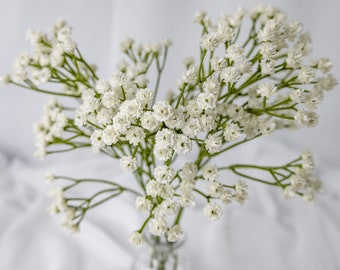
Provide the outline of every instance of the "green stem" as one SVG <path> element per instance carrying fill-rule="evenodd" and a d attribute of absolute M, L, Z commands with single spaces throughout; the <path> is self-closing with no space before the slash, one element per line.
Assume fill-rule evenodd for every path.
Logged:
<path fill-rule="evenodd" d="M 23 88 L 36 91 L 41 93 L 53 95 L 69 97 L 78 98 L 80 98 L 80 95 L 75 95 L 69 94 L 58 92 L 54 92 L 46 90 L 41 89 L 35 86 L 33 87 L 27 86 L 23 84 L 18 83 L 11 81 L 10 83 L 12 84 L 20 87 Z"/>
<path fill-rule="evenodd" d="M 231 170 L 237 175 L 251 180 L 265 184 L 276 186 L 278 184 L 270 182 L 257 178 L 241 173 L 237 171 L 236 170 L 236 169 Z"/>
<path fill-rule="evenodd" d="M 149 221 L 153 216 L 153 214 L 150 214 L 146 220 L 144 222 L 141 227 L 138 231 L 140 233 L 142 233 L 144 229 Z"/>

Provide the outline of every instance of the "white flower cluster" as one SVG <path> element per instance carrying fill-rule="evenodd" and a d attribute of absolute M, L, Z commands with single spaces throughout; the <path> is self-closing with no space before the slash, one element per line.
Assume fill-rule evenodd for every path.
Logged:
<path fill-rule="evenodd" d="M 310 203 L 314 202 L 315 193 L 320 192 L 322 188 L 322 182 L 315 177 L 314 171 L 315 167 L 315 163 L 314 158 L 312 153 L 308 151 L 304 151 L 301 156 L 302 162 L 301 167 L 296 168 L 294 174 L 290 178 L 290 184 L 284 188 L 283 193 L 284 198 L 288 199 L 292 199 L 294 197 L 298 194 L 303 194 L 303 199 Z"/>
<path fill-rule="evenodd" d="M 28 79 L 27 67 L 30 65 L 34 65 L 44 67 L 35 69 L 31 74 L 33 84 L 39 85 L 47 82 L 51 77 L 51 71 L 47 66 L 58 67 L 62 66 L 64 59 L 63 55 L 74 50 L 77 46 L 71 37 L 71 29 L 64 20 L 60 20 L 53 26 L 52 37 L 50 37 L 39 31 L 29 30 L 27 33 L 27 37 L 34 48 L 34 53 L 30 55 L 26 53 L 21 54 L 13 63 L 13 76 L 10 78 L 15 82 L 20 83 Z"/>
<path fill-rule="evenodd" d="M 74 222 L 75 216 L 76 216 L 74 208 L 71 207 L 67 205 L 67 201 L 64 195 L 64 192 L 62 188 L 56 186 L 52 186 L 52 188 L 49 193 L 49 194 L 53 199 L 53 201 L 50 206 L 49 209 L 50 214 L 54 214 L 62 212 L 64 213 L 64 218 L 62 221 L 61 226 L 73 233 L 78 232 L 79 230 L 79 224 L 75 223 Z"/>
<path fill-rule="evenodd" d="M 24 53 L 15 61 L 13 75 L 3 75 L 2 81 L 45 93 L 51 93 L 76 99 L 81 105 L 67 115 L 63 111 L 70 110 L 54 100 L 47 105 L 42 121 L 36 126 L 38 156 L 43 157 L 48 153 L 47 148 L 55 144 L 69 146 L 66 151 L 89 146 L 96 152 L 102 152 L 111 157 L 119 159 L 122 169 L 133 174 L 140 190 L 136 191 L 105 180 L 97 180 L 103 184 L 111 185 L 111 189 L 99 191 L 95 197 L 112 191 L 111 196 L 93 204 L 97 205 L 126 191 L 138 196 L 135 201 L 136 209 L 148 215 L 141 228 L 133 232 L 129 239 L 132 244 L 140 245 L 145 242 L 143 231 L 147 227 L 152 235 L 174 242 L 180 239 L 184 233 L 180 225 L 183 210 L 196 204 L 197 196 L 206 201 L 203 213 L 209 220 L 216 220 L 221 217 L 223 210 L 221 205 L 236 202 L 242 205 L 248 198 L 248 185 L 244 180 L 253 180 L 282 188 L 285 199 L 301 194 L 307 201 L 312 201 L 314 194 L 322 188 L 320 182 L 314 175 L 314 161 L 310 152 L 304 152 L 301 157 L 281 167 L 271 167 L 241 164 L 219 167 L 214 159 L 230 149 L 264 135 L 271 135 L 278 129 L 297 127 L 312 127 L 318 123 L 317 107 L 323 99 L 324 92 L 333 89 L 337 83 L 330 71 L 332 64 L 327 58 L 309 61 L 311 39 L 300 23 L 287 20 L 285 14 L 276 8 L 260 5 L 248 11 L 241 8 L 229 15 L 222 14 L 214 24 L 204 11 L 196 13 L 193 19 L 203 27 L 200 42 L 200 56 L 197 62 L 192 58 L 188 58 L 183 62 L 185 67 L 177 83 L 177 91 L 164 100 L 156 99 L 170 44 L 169 39 L 161 43 L 138 44 L 130 38 L 121 43 L 121 50 L 128 59 L 118 63 L 118 71 L 105 80 L 97 78 L 93 67 L 84 60 L 71 36 L 71 28 L 63 21 L 58 22 L 53 28 L 51 37 L 38 31 L 28 33 L 35 50 L 33 54 Z M 60 190 L 53 193 L 56 200 L 53 209 L 67 212 L 68 224 L 76 217 L 65 207 L 64 194 Z M 241 169 L 256 169 L 269 172 L 273 182 L 240 172 Z M 62 87 L 63 93 L 38 88 L 46 82 L 58 82 Z M 223 170 L 228 170 L 243 179 L 233 184 L 230 180 L 220 176 Z M 189 154 L 195 155 L 194 159 L 182 165 L 177 157 Z M 149 73 L 157 76 L 155 84 L 149 81 Z M 244 20 L 250 19 L 250 29 L 244 29 Z M 86 180 L 74 182 L 69 188 L 73 188 Z M 62 137 L 64 131 L 71 137 Z M 242 40 L 244 31 L 249 34 Z"/>
<path fill-rule="evenodd" d="M 53 142 L 55 138 L 60 138 L 64 130 L 68 124 L 68 119 L 64 112 L 63 113 L 63 108 L 61 104 L 59 104 L 55 98 L 51 98 L 45 107 L 43 116 L 40 122 L 34 125 L 34 131 L 36 138 L 36 146 L 37 150 L 35 154 L 36 157 L 43 158 L 45 157 L 47 152 L 47 148 L 51 142 Z"/>
<path fill-rule="evenodd" d="M 49 82 L 59 83 L 62 88 L 62 92 L 58 93 L 59 95 L 78 97 L 83 89 L 91 86 L 93 81 L 96 77 L 94 73 L 95 67 L 90 65 L 84 60 L 71 36 L 72 30 L 70 26 L 64 20 L 60 20 L 52 26 L 51 34 L 46 34 L 36 30 L 28 30 L 27 37 L 34 49 L 33 53 L 24 52 L 17 58 L 13 62 L 11 75 L 7 74 L 1 77 L 0 80 L 3 84 L 11 83 L 21 87 L 29 88 L 36 91 L 55 95 L 56 91 L 49 91 L 39 88 Z"/>

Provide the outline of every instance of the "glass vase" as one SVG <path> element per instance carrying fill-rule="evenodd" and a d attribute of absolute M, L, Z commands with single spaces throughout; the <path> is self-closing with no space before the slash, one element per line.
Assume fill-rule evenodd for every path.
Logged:
<path fill-rule="evenodd" d="M 189 263 L 184 253 L 183 254 L 185 240 L 181 240 L 175 243 L 172 243 L 167 241 L 163 241 L 158 237 L 149 237 L 147 240 L 145 245 L 138 250 L 132 265 L 131 270 L 189 270 Z"/>

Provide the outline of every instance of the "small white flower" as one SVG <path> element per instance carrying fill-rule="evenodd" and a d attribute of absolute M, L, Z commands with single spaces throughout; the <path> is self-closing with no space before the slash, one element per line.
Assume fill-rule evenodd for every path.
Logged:
<path fill-rule="evenodd" d="M 119 71 L 123 73 L 126 72 L 129 67 L 129 64 L 124 60 L 126 59 L 123 59 L 119 61 L 116 66 Z"/>
<path fill-rule="evenodd" d="M 168 229 L 166 221 L 162 218 L 153 218 L 149 223 L 149 229 L 150 233 L 156 236 L 159 236 L 165 233 L 166 233 L 167 229 Z"/>
<path fill-rule="evenodd" d="M 216 153 L 221 149 L 222 145 L 222 137 L 217 133 L 213 134 L 209 134 L 207 138 L 206 138 L 204 142 L 206 150 L 207 150 L 209 154 L 213 154 Z"/>
<path fill-rule="evenodd" d="M 111 145 L 117 143 L 117 142 L 119 138 L 119 133 L 113 125 L 108 125 L 103 131 L 102 135 L 102 139 L 105 144 L 107 145 Z"/>
<path fill-rule="evenodd" d="M 304 195 L 303 193 L 303 197 L 302 195 L 304 201 L 310 204 L 313 204 L 315 199 L 315 197 L 313 193 L 305 193 Z"/>
<path fill-rule="evenodd" d="M 184 155 L 189 152 L 192 148 L 192 143 L 189 137 L 186 136 L 182 134 L 178 134 L 175 139 L 175 141 L 173 146 L 175 153 L 182 155 Z"/>
<path fill-rule="evenodd" d="M 236 29 L 232 28 L 228 21 L 223 18 L 221 18 L 218 23 L 217 26 L 217 34 L 220 41 L 221 42 L 225 43 L 226 42 L 232 40 L 236 33 Z"/>
<path fill-rule="evenodd" d="M 182 129 L 185 121 L 185 115 L 182 110 L 183 109 L 175 109 L 173 112 L 172 116 L 167 120 L 165 122 L 166 126 L 172 129 Z"/>
<path fill-rule="evenodd" d="M 225 59 L 223 58 L 219 58 L 215 56 L 210 60 L 210 62 L 212 70 L 219 72 L 223 69 L 224 66 L 225 68 Z"/>
<path fill-rule="evenodd" d="M 215 76 L 211 76 L 206 79 L 206 80 L 203 84 L 203 89 L 205 93 L 210 93 L 214 95 L 215 96 L 219 94 L 221 88 L 221 84 L 220 80 L 216 77 Z"/>
<path fill-rule="evenodd" d="M 125 100 L 121 105 L 119 109 L 119 113 L 123 115 L 128 119 L 131 121 L 134 120 L 140 116 L 142 112 L 142 108 L 140 103 L 135 99 L 130 99 L 132 100 Z"/>
<path fill-rule="evenodd" d="M 167 232 L 167 240 L 170 242 L 175 242 L 179 240 L 183 237 L 184 233 L 181 227 L 177 224 L 172 227 L 169 228 Z"/>
<path fill-rule="evenodd" d="M 50 191 L 49 191 L 48 195 L 52 197 L 54 200 L 54 202 L 59 212 L 60 211 L 67 211 L 65 210 L 69 208 L 68 207 L 64 196 L 64 192 L 62 188 L 55 186 L 54 185 Z"/>
<path fill-rule="evenodd" d="M 229 124 L 228 124 L 224 131 L 223 135 L 226 142 L 232 142 L 238 140 L 242 135 L 240 127 L 236 124 L 235 123 L 231 123 Z"/>
<path fill-rule="evenodd" d="M 318 117 L 317 113 L 310 111 L 303 110 L 299 110 L 294 117 L 294 118 L 299 126 L 304 127 L 312 127 L 318 124 Z"/>
<path fill-rule="evenodd" d="M 11 79 L 9 74 L 4 74 L 6 75 L 0 76 L 0 85 L 6 85 L 10 83 Z"/>
<path fill-rule="evenodd" d="M 60 211 L 57 206 L 55 202 L 53 202 L 49 205 L 48 209 L 47 209 L 50 215 L 58 214 Z"/>
<path fill-rule="evenodd" d="M 155 136 L 155 140 L 157 145 L 157 147 L 163 147 L 161 148 L 171 147 L 173 146 L 176 138 L 176 134 L 173 130 L 165 128 L 162 128 L 164 129 L 158 131 Z"/>
<path fill-rule="evenodd" d="M 236 67 L 225 67 L 221 72 L 221 78 L 222 78 L 224 82 L 229 83 L 234 83 L 238 81 L 240 79 L 241 75 L 241 74 L 238 68 Z"/>
<path fill-rule="evenodd" d="M 204 34 L 201 38 L 200 42 L 201 48 L 206 50 L 209 51 L 213 51 L 217 48 L 219 44 L 219 40 L 217 34 L 213 32 L 213 33 Z"/>
<path fill-rule="evenodd" d="M 326 73 L 330 71 L 333 65 L 329 58 L 323 58 L 319 59 L 319 60 L 317 64 L 317 68 L 321 70 L 324 73 Z"/>
<path fill-rule="evenodd" d="M 128 239 L 130 243 L 136 246 L 141 246 L 145 243 L 145 239 L 143 235 L 137 231 L 134 231 L 129 237 Z"/>
<path fill-rule="evenodd" d="M 190 193 L 194 190 L 195 186 L 195 179 L 183 179 L 180 184 L 179 188 L 183 194 L 186 193 Z"/>
<path fill-rule="evenodd" d="M 142 127 L 150 132 L 154 132 L 158 130 L 161 124 L 161 122 L 156 119 L 153 112 L 149 111 L 144 111 L 140 118 Z"/>
<path fill-rule="evenodd" d="M 53 174 L 50 172 L 49 172 L 45 174 L 45 178 L 48 183 L 50 183 L 54 182 L 55 178 L 56 179 L 54 174 Z"/>
<path fill-rule="evenodd" d="M 181 207 L 191 207 L 195 206 L 195 199 L 192 193 L 190 192 L 183 192 L 179 199 L 179 204 L 180 202 Z"/>
<path fill-rule="evenodd" d="M 145 137 L 145 133 L 143 128 L 135 126 L 131 126 L 133 127 L 129 128 L 126 134 L 126 138 L 129 142 L 131 144 L 135 146 L 139 145 L 138 144 L 143 142 Z"/>
<path fill-rule="evenodd" d="M 173 187 L 171 186 L 173 185 L 167 184 L 160 184 L 160 187 L 159 196 L 161 196 L 164 200 L 173 198 L 174 194 L 174 192 L 175 192 Z"/>
<path fill-rule="evenodd" d="M 100 108 L 96 116 L 96 119 L 99 124 L 104 125 L 108 125 L 112 123 L 112 119 L 114 115 L 114 111 L 112 109 L 102 108 Z"/>
<path fill-rule="evenodd" d="M 245 14 L 246 14 L 246 10 L 244 8 L 240 7 L 239 6 L 236 10 L 228 19 L 230 25 L 235 28 L 239 28 L 241 26 L 242 22 L 242 20 Z"/>
<path fill-rule="evenodd" d="M 192 162 L 188 162 L 186 163 L 185 163 L 182 169 L 181 175 L 184 180 L 193 180 L 195 178 L 198 171 L 198 168 L 196 164 Z"/>
<path fill-rule="evenodd" d="M 61 50 L 62 48 L 63 52 L 68 53 L 72 53 L 72 52 L 77 46 L 77 44 L 70 38 L 66 39 L 63 42 L 59 43 L 61 46 Z"/>
<path fill-rule="evenodd" d="M 289 178 L 291 185 L 291 187 L 295 190 L 297 190 L 301 188 L 306 188 L 308 179 L 301 174 L 297 173 L 293 175 Z"/>
<path fill-rule="evenodd" d="M 221 196 L 223 191 L 223 187 L 220 183 L 216 181 L 211 181 L 213 182 L 209 182 L 207 188 L 207 195 L 217 198 Z"/>
<path fill-rule="evenodd" d="M 166 183 L 170 183 L 173 179 L 175 175 L 175 171 L 170 167 L 165 165 L 160 165 L 162 166 L 157 166 L 154 170 L 154 176 L 156 180 L 160 183 L 164 184 Z"/>
<path fill-rule="evenodd" d="M 151 42 L 153 43 L 145 44 L 144 47 L 145 52 L 150 53 L 156 54 L 160 54 L 162 49 L 162 45 L 160 43 L 156 42 Z"/>
<path fill-rule="evenodd" d="M 292 89 L 289 95 L 289 97 L 293 102 L 302 103 L 305 101 L 305 97 L 304 90 L 302 89 Z"/>
<path fill-rule="evenodd" d="M 68 40 L 69 39 L 70 39 L 72 31 L 71 27 L 67 25 L 64 26 L 58 30 L 57 35 L 58 40 L 62 42 L 64 42 Z"/>
<path fill-rule="evenodd" d="M 248 188 L 247 184 L 243 181 L 238 181 L 235 185 L 235 192 L 236 190 L 235 196 L 235 200 L 238 202 L 242 205 L 248 198 Z"/>
<path fill-rule="evenodd" d="M 166 161 L 172 158 L 173 152 L 173 148 L 169 147 L 171 146 L 166 147 L 160 146 L 156 144 L 155 143 L 154 150 L 154 154 L 157 159 L 161 161 Z"/>
<path fill-rule="evenodd" d="M 221 192 L 220 199 L 224 204 L 228 204 L 232 203 L 233 197 L 233 196 L 232 192 L 228 189 L 225 189 Z"/>
<path fill-rule="evenodd" d="M 95 130 L 92 134 L 90 138 L 91 146 L 92 144 L 93 151 L 98 152 L 101 148 L 105 146 L 105 142 L 104 144 L 102 137 L 103 133 L 102 130 Z"/>
<path fill-rule="evenodd" d="M 226 57 L 230 59 L 232 61 L 236 61 L 240 60 L 243 56 L 243 52 L 244 50 L 242 46 L 235 44 L 233 44 L 229 46 L 226 51 Z"/>
<path fill-rule="evenodd" d="M 52 52 L 50 54 L 49 58 L 51 66 L 55 68 L 57 67 L 61 67 L 64 62 L 64 50 L 61 45 L 62 44 L 58 43 L 57 44 L 53 46 Z"/>
<path fill-rule="evenodd" d="M 45 138 L 45 134 L 43 134 L 39 133 L 41 134 L 36 134 L 35 144 L 36 150 L 34 154 L 35 157 L 42 159 L 46 157 L 47 153 L 47 142 Z"/>
<path fill-rule="evenodd" d="M 163 41 L 163 45 L 164 47 L 168 47 L 172 46 L 172 43 L 171 39 L 167 38 L 166 37 Z"/>
<path fill-rule="evenodd" d="M 149 180 L 146 184 L 146 194 L 151 196 L 153 197 L 157 197 L 155 196 L 159 195 L 160 191 L 161 188 L 160 183 L 159 183 L 155 180 Z"/>
<path fill-rule="evenodd" d="M 307 150 L 306 150 L 301 153 L 302 162 L 302 168 L 304 169 L 313 170 L 315 167 L 314 155 L 311 152 Z"/>
<path fill-rule="evenodd" d="M 27 52 L 23 52 L 25 53 L 21 53 L 14 61 L 13 64 L 14 68 L 18 68 L 20 67 L 22 68 L 28 66 L 29 63 L 31 59 L 29 54 Z"/>
<path fill-rule="evenodd" d="M 214 181 L 219 177 L 218 170 L 217 166 L 214 164 L 206 164 L 202 169 L 202 175 L 204 179 L 210 181 Z"/>
<path fill-rule="evenodd" d="M 149 81 L 145 74 L 140 74 L 142 75 L 138 75 L 136 78 L 135 76 L 134 83 L 137 84 L 138 88 L 142 89 L 146 87 L 149 82 Z"/>
<path fill-rule="evenodd" d="M 51 77 L 51 72 L 49 68 L 44 67 L 44 68 L 37 70 L 33 71 L 32 74 L 32 79 L 31 79 L 34 84 L 37 85 L 43 84 L 47 82 Z"/>
<path fill-rule="evenodd" d="M 319 90 L 315 90 L 311 92 L 310 91 L 307 95 L 306 93 L 305 104 L 305 108 L 309 110 L 316 110 L 321 102 L 322 102 L 324 97 L 323 92 L 324 91 Z"/>
<path fill-rule="evenodd" d="M 158 102 L 154 104 L 153 109 L 154 113 L 154 117 L 159 121 L 165 121 L 169 119 L 171 117 L 173 109 L 169 103 L 165 101 L 158 101 Z"/>
<path fill-rule="evenodd" d="M 338 83 L 334 75 L 330 74 L 325 77 L 322 77 L 317 80 L 315 86 L 315 90 L 328 90 L 328 91 L 333 89 Z"/>
<path fill-rule="evenodd" d="M 266 42 L 275 41 L 276 36 L 277 38 L 278 29 L 279 31 L 279 26 L 278 22 L 275 18 L 273 19 L 267 20 L 263 27 L 258 33 L 258 37 L 262 42 Z"/>
<path fill-rule="evenodd" d="M 211 202 L 207 204 L 204 209 L 204 214 L 208 219 L 212 221 L 220 219 L 220 218 L 222 215 L 222 209 L 219 205 L 214 202 Z"/>
<path fill-rule="evenodd" d="M 261 60 L 261 74 L 264 75 L 274 75 L 275 73 L 275 61 L 273 60 L 272 60 L 265 59 Z"/>
<path fill-rule="evenodd" d="M 136 100 L 143 106 L 150 104 L 153 100 L 154 94 L 151 90 L 147 88 L 142 88 L 144 89 L 139 89 L 136 94 Z"/>
<path fill-rule="evenodd" d="M 275 84 L 269 83 L 264 83 L 258 86 L 257 93 L 261 95 L 263 97 L 269 98 L 275 94 L 277 90 L 277 86 L 276 88 Z"/>
<path fill-rule="evenodd" d="M 239 70 L 240 74 L 243 74 L 250 73 L 252 70 L 253 63 L 248 60 L 249 59 L 242 57 L 244 58 L 240 58 L 235 64 L 235 67 Z"/>
<path fill-rule="evenodd" d="M 184 124 L 182 131 L 184 135 L 189 136 L 187 137 L 193 138 L 197 136 L 201 129 L 201 124 L 198 118 L 193 117 L 189 117 Z"/>
<path fill-rule="evenodd" d="M 162 202 L 161 207 L 162 210 L 161 210 L 165 217 L 166 216 L 174 216 L 179 210 L 179 206 L 178 202 L 174 201 L 171 199 L 167 199 Z"/>
<path fill-rule="evenodd" d="M 274 59 L 277 54 L 278 50 L 277 46 L 270 42 L 265 42 L 260 45 L 260 52 L 264 59 Z"/>
<path fill-rule="evenodd" d="M 286 34 L 287 38 L 289 41 L 293 41 L 296 37 L 301 31 L 303 27 L 302 24 L 296 21 L 294 21 L 287 24 L 286 29 Z"/>
<path fill-rule="evenodd" d="M 189 56 L 190 57 L 185 57 L 182 61 L 183 65 L 186 67 L 187 67 L 191 66 L 195 64 L 195 60 L 194 58 Z"/>
<path fill-rule="evenodd" d="M 91 91 L 84 92 L 82 96 L 83 101 L 83 105 L 87 110 L 89 112 L 94 112 L 100 105 L 100 99 L 98 99 L 95 95 L 94 91 L 90 90 Z"/>
<path fill-rule="evenodd" d="M 296 193 L 295 189 L 291 186 L 288 186 L 283 189 L 283 194 L 282 194 L 285 199 L 290 200 L 288 199 L 293 199 L 295 197 Z"/>
<path fill-rule="evenodd" d="M 275 131 L 276 125 L 274 121 L 275 120 L 269 119 L 265 119 L 261 121 L 259 121 L 259 128 L 262 134 L 265 135 L 269 136 L 273 135 L 274 131 Z"/>
<path fill-rule="evenodd" d="M 118 108 L 118 107 L 120 104 L 120 99 L 118 95 L 113 91 L 108 91 L 104 93 L 104 94 L 101 98 L 101 102 L 103 106 L 109 109 L 114 108 Z"/>
<path fill-rule="evenodd" d="M 13 74 L 11 78 L 11 79 L 13 82 L 20 83 L 27 79 L 27 74 L 26 70 L 21 67 L 20 67 L 13 69 Z"/>
<path fill-rule="evenodd" d="M 301 67 L 302 60 L 303 56 L 307 55 L 309 52 L 309 50 L 307 44 L 304 42 L 299 42 L 292 47 L 288 49 L 288 55 L 286 60 L 288 67 L 291 67 L 297 69 Z"/>
<path fill-rule="evenodd" d="M 121 90 L 121 87 L 123 87 L 127 80 L 126 75 L 122 73 L 114 73 L 116 74 L 112 74 L 109 81 L 110 82 L 110 86 L 114 89 Z"/>
<path fill-rule="evenodd" d="M 72 233 L 76 233 L 79 232 L 79 226 L 76 222 L 76 225 L 73 220 L 75 216 L 75 212 L 74 209 L 69 208 L 67 209 L 66 209 L 64 218 L 61 224 L 62 227 Z"/>
<path fill-rule="evenodd" d="M 96 82 L 95 90 L 99 93 L 102 94 L 104 94 L 110 90 L 110 85 L 108 81 L 102 80 L 100 80 Z"/>
<path fill-rule="evenodd" d="M 207 16 L 207 13 L 204 11 L 198 11 L 194 13 L 194 20 L 197 24 L 198 23 L 204 22 Z"/>
<path fill-rule="evenodd" d="M 215 120 L 213 116 L 205 114 L 204 114 L 199 117 L 200 126 L 200 131 L 209 132 L 215 130 L 217 125 Z"/>
<path fill-rule="evenodd" d="M 37 48 L 41 46 L 42 41 L 46 40 L 46 38 L 44 34 L 39 31 L 29 29 L 26 34 L 26 37 L 30 42 L 33 47 L 37 47 Z"/>
<path fill-rule="evenodd" d="M 120 134 L 124 134 L 127 132 L 131 125 L 131 121 L 128 119 L 127 115 L 126 115 L 122 113 L 119 113 L 115 115 L 112 120 L 112 126 L 114 126 L 114 129 Z"/>
<path fill-rule="evenodd" d="M 312 82 L 315 78 L 315 69 L 311 67 L 305 66 L 306 67 L 302 67 L 300 70 L 298 77 L 299 82 L 301 82 L 303 84 L 308 84 Z"/>
<path fill-rule="evenodd" d="M 194 85 L 196 83 L 197 79 L 197 70 L 195 66 L 190 66 L 189 68 L 182 73 L 181 80 L 182 82 L 187 84 L 190 85 Z"/>
<path fill-rule="evenodd" d="M 217 98 L 215 94 L 210 93 L 202 92 L 204 93 L 200 93 L 197 98 L 197 104 L 199 108 L 199 109 L 203 110 L 212 109 L 216 107 Z"/>
<path fill-rule="evenodd" d="M 123 156 L 120 160 L 120 165 L 123 170 L 127 172 L 131 172 L 135 171 L 138 167 L 137 158 L 129 156 Z"/>
<path fill-rule="evenodd" d="M 136 209 L 141 212 L 147 212 L 151 211 L 152 207 L 153 206 L 151 201 L 145 197 L 141 196 L 137 196 L 139 197 L 136 197 L 135 204 Z"/>

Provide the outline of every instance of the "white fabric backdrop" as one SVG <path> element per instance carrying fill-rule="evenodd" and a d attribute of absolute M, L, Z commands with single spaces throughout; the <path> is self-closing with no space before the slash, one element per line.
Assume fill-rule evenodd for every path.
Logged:
<path fill-rule="evenodd" d="M 316 128 L 288 133 L 277 133 L 273 138 L 253 144 L 237 153 L 238 157 L 246 156 L 249 162 L 263 163 L 267 161 L 280 163 L 290 159 L 306 148 L 312 149 L 317 155 L 319 163 L 319 173 L 325 184 L 325 191 L 318 197 L 315 205 L 307 205 L 300 200 L 285 202 L 277 190 L 259 185 L 251 185 L 251 199 L 244 207 L 234 206 L 225 209 L 224 219 L 214 223 L 205 220 L 199 208 L 186 212 L 184 227 L 189 232 L 186 251 L 194 269 L 241 269 L 294 269 L 299 270 L 340 269 L 340 187 L 339 183 L 340 165 L 340 146 L 338 142 L 340 127 L 338 105 L 340 93 L 337 89 L 327 95 L 320 109 L 320 123 Z M 32 133 L 32 123 L 39 119 L 47 97 L 11 87 L 0 87 L 0 111 L 2 118 L 0 137 L 0 270 L 43 270 L 66 269 L 77 270 L 108 269 L 127 269 L 136 250 L 127 243 L 127 237 L 139 220 L 133 208 L 132 198 L 126 196 L 107 204 L 90 214 L 83 223 L 81 234 L 71 235 L 61 229 L 58 217 L 50 217 L 45 209 L 50 201 L 45 195 L 48 188 L 42 179 L 46 171 L 77 176 L 80 171 L 83 176 L 114 176 L 126 179 L 127 175 L 121 174 L 117 165 L 104 158 L 77 153 L 66 156 L 49 157 L 46 161 L 38 161 L 32 158 L 34 139 Z M 167 73 L 162 84 L 164 90 L 173 87 L 181 70 L 181 60 L 196 51 L 199 28 L 191 21 L 194 11 L 205 9 L 215 18 L 222 11 L 230 13 L 238 6 L 251 7 L 256 1 L 155 0 L 93 1 L 88 0 L 60 1 L 32 0 L 0 0 L 0 74 L 8 72 L 12 61 L 20 52 L 30 49 L 25 37 L 27 28 L 36 28 L 46 30 L 60 17 L 64 18 L 74 27 L 74 36 L 85 56 L 99 66 L 100 76 L 107 77 L 112 72 L 119 57 L 118 45 L 127 35 L 141 41 L 163 40 L 167 36 L 175 43 L 170 52 Z M 334 75 L 339 75 L 340 57 L 338 53 L 340 20 L 337 13 L 340 3 L 335 0 L 283 1 L 262 1 L 275 5 L 288 12 L 290 18 L 303 22 L 312 35 L 315 56 L 329 56 L 334 62 Z"/>

